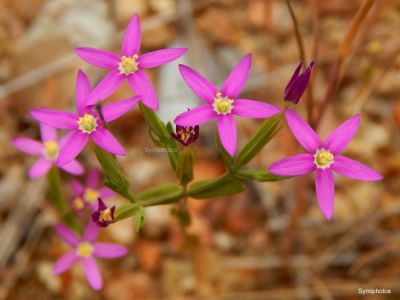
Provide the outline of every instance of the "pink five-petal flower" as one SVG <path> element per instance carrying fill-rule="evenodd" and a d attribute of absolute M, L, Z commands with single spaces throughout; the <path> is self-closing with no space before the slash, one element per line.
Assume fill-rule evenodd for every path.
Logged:
<path fill-rule="evenodd" d="M 280 112 L 279 108 L 263 102 L 247 99 L 237 99 L 245 84 L 248 78 L 251 65 L 251 54 L 246 54 L 233 69 L 223 84 L 220 90 L 200 74 L 194 70 L 184 65 L 179 66 L 181 75 L 188 86 L 205 104 L 183 113 L 176 117 L 174 121 L 178 126 L 195 126 L 209 121 L 213 119 L 217 120 L 218 133 L 222 144 L 225 150 L 232 156 L 235 154 L 237 142 L 236 126 L 233 115 L 250 118 L 265 118 L 270 117 Z"/>
<path fill-rule="evenodd" d="M 88 101 L 91 89 L 89 79 L 83 71 L 79 70 L 76 83 L 76 114 L 68 112 L 57 111 L 44 108 L 32 110 L 31 114 L 35 119 L 44 124 L 57 128 L 68 130 L 70 131 L 65 140 L 64 145 L 60 152 L 56 161 L 58 166 L 65 166 L 73 160 L 82 150 L 90 137 L 97 145 L 110 152 L 117 155 L 125 155 L 124 149 L 111 133 L 106 128 L 104 122 L 106 123 L 115 120 L 128 111 L 140 100 L 140 96 L 136 96 L 103 106 L 100 115 L 93 106 L 86 106 Z"/>
<path fill-rule="evenodd" d="M 82 237 L 77 236 L 76 234 L 63 224 L 56 225 L 55 229 L 60 238 L 73 248 L 73 249 L 58 259 L 53 267 L 53 274 L 58 275 L 68 270 L 77 262 L 81 262 L 83 270 L 88 282 L 93 289 L 98 290 L 102 288 L 102 279 L 94 257 L 105 258 L 117 258 L 126 255 L 127 251 L 126 247 L 120 245 L 108 243 L 94 243 L 99 233 L 99 228 L 92 222 L 90 222 L 85 229 Z"/>
<path fill-rule="evenodd" d="M 139 16 L 134 13 L 125 31 L 121 49 L 121 55 L 98 49 L 83 47 L 74 49 L 75 53 L 82 59 L 94 66 L 110 70 L 110 71 L 99 83 L 94 89 L 87 104 L 92 105 L 103 100 L 112 94 L 121 84 L 126 78 L 136 94 L 141 96 L 141 101 L 148 107 L 154 110 L 158 110 L 158 102 L 156 92 L 150 80 L 142 70 L 152 68 L 168 63 L 177 59 L 187 52 L 187 48 L 175 48 L 159 50 L 143 54 L 139 54 L 141 41 L 141 33 Z"/>
<path fill-rule="evenodd" d="M 29 138 L 21 137 L 15 137 L 12 142 L 15 147 L 21 151 L 34 156 L 38 157 L 37 161 L 32 165 L 28 173 L 30 178 L 37 178 L 46 174 L 54 163 L 63 147 L 63 138 L 59 139 L 57 138 L 56 129 L 44 124 L 40 124 L 41 142 L 36 141 Z M 68 163 L 59 167 L 69 173 L 75 175 L 80 175 L 84 171 L 82 166 L 77 160 L 73 160 Z"/>
<path fill-rule="evenodd" d="M 284 111 L 287 123 L 295 137 L 308 153 L 297 155 L 280 160 L 272 164 L 268 169 L 271 173 L 283 176 L 295 176 L 302 175 L 316 171 L 315 186 L 318 201 L 320 208 L 327 220 L 332 219 L 334 204 L 334 196 L 335 192 L 333 171 L 334 171 L 344 176 L 365 181 L 375 181 L 380 180 L 384 177 L 372 169 L 360 163 L 343 156 L 339 155 L 351 140 L 359 127 L 360 119 L 359 115 L 354 116 L 344 122 L 332 132 L 325 142 L 321 142 L 318 136 L 313 129 L 292 110 L 288 109 Z"/>
<path fill-rule="evenodd" d="M 87 207 L 91 208 L 92 211 L 97 209 L 97 202 L 99 197 L 106 200 L 114 196 L 115 194 L 112 190 L 106 187 L 101 186 L 100 182 L 101 176 L 101 171 L 97 168 L 93 168 L 89 170 L 85 185 L 83 185 L 78 181 L 74 179 L 71 182 L 71 186 L 73 193 L 71 204 L 75 211 L 80 212 L 84 210 Z"/>

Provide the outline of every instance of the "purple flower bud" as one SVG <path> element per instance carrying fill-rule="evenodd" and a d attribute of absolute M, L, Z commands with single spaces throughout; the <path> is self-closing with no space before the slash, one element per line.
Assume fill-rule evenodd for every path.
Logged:
<path fill-rule="evenodd" d="M 300 63 L 294 72 L 286 87 L 284 91 L 284 99 L 285 101 L 289 101 L 295 104 L 297 104 L 304 93 L 310 79 L 311 73 L 313 66 L 313 62 L 310 63 L 310 64 L 303 73 L 299 75 L 300 71 L 302 67 L 302 63 Z"/>
<path fill-rule="evenodd" d="M 101 227 L 105 227 L 112 223 L 114 220 L 114 218 L 115 206 L 109 207 L 107 207 L 100 197 L 99 199 L 98 197 L 98 209 L 92 213 L 92 219 L 97 225 Z"/>
<path fill-rule="evenodd" d="M 198 125 L 194 126 L 182 126 L 176 125 L 176 133 L 172 133 L 172 137 L 184 146 L 186 146 L 190 144 L 195 142 L 198 139 L 199 135 L 199 127 Z"/>

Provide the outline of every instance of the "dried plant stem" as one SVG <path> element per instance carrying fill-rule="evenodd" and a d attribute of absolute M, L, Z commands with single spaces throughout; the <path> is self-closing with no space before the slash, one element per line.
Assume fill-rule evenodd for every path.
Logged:
<path fill-rule="evenodd" d="M 332 65 L 330 73 L 329 82 L 324 98 L 318 110 L 315 121 L 316 128 L 320 123 L 325 112 L 335 93 L 339 83 L 341 79 L 341 75 L 345 70 L 346 65 L 343 64 L 344 61 L 348 56 L 351 51 L 356 36 L 360 28 L 363 23 L 376 0 L 366 0 L 360 8 L 357 13 L 351 25 L 342 42 L 339 47 L 336 61 Z"/>
<path fill-rule="evenodd" d="M 295 34 L 297 44 L 299 52 L 299 57 L 303 64 L 303 66 L 306 60 L 305 52 L 303 43 L 299 28 L 297 19 L 295 15 L 294 11 L 291 5 L 290 0 L 286 0 L 286 3 L 290 13 L 293 23 Z"/>

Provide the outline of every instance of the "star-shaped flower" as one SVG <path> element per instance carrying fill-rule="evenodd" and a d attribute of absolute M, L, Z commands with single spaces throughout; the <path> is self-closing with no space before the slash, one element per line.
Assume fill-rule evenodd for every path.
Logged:
<path fill-rule="evenodd" d="M 24 137 L 15 137 L 12 142 L 15 147 L 21 151 L 38 157 L 38 159 L 30 169 L 28 174 L 30 178 L 37 178 L 46 174 L 57 159 L 60 151 L 65 145 L 65 138 L 58 139 L 56 131 L 53 127 L 48 126 L 44 124 L 40 124 L 41 142 Z M 73 160 L 59 167 L 69 173 L 75 175 L 81 175 L 84 171 L 82 166 L 77 160 Z"/>
<path fill-rule="evenodd" d="M 154 110 L 158 110 L 158 102 L 155 90 L 147 75 L 142 71 L 145 69 L 153 68 L 173 61 L 185 54 L 188 49 L 184 48 L 173 48 L 154 51 L 143 54 L 139 54 L 141 42 L 141 33 L 139 17 L 136 13 L 131 19 L 125 31 L 121 51 L 122 55 L 107 51 L 88 47 L 76 48 L 74 50 L 79 57 L 94 66 L 106 69 L 110 71 L 99 83 L 92 92 L 88 104 L 92 105 L 99 101 L 102 101 L 113 93 L 126 78 L 134 92 L 142 97 L 141 101 L 148 107 Z"/>
<path fill-rule="evenodd" d="M 115 194 L 112 190 L 106 187 L 101 187 L 100 183 L 101 173 L 98 168 L 92 168 L 88 173 L 86 184 L 82 185 L 79 181 L 74 179 L 71 181 L 71 185 L 73 193 L 72 206 L 77 212 L 83 211 L 86 207 L 90 207 L 92 210 L 96 209 L 97 205 L 98 198 L 100 197 L 104 200 L 108 199 L 114 196 Z"/>
<path fill-rule="evenodd" d="M 271 173 L 283 176 L 295 176 L 307 174 L 316 171 L 315 185 L 318 202 L 321 209 L 325 216 L 328 220 L 332 218 L 334 203 L 334 194 L 335 192 L 333 170 L 334 171 L 344 176 L 364 181 L 376 181 L 384 178 L 380 174 L 368 167 L 356 161 L 341 155 L 341 153 L 352 139 L 359 126 L 360 116 L 356 115 L 346 121 L 336 128 L 323 143 L 313 129 L 292 110 L 288 109 L 285 112 L 285 118 L 292 132 L 298 141 L 308 153 L 292 156 L 278 161 L 272 164 L 269 169 Z"/>
<path fill-rule="evenodd" d="M 53 274 L 58 275 L 66 271 L 79 261 L 82 265 L 84 273 L 90 285 L 93 289 L 98 290 L 102 288 L 102 278 L 96 263 L 95 257 L 102 258 L 115 258 L 123 256 L 127 254 L 127 248 L 120 245 L 109 243 L 95 243 L 100 228 L 92 222 L 90 222 L 84 231 L 82 238 L 78 236 L 66 226 L 62 224 L 58 224 L 55 228 L 58 235 L 62 239 L 74 249 L 72 250 L 57 260 L 53 268 Z"/>
<path fill-rule="evenodd" d="M 186 83 L 198 97 L 207 104 L 192 109 L 177 116 L 174 122 L 180 126 L 192 126 L 199 125 L 213 119 L 217 120 L 218 133 L 222 144 L 226 151 L 232 156 L 235 154 L 237 143 L 237 135 L 234 115 L 250 118 L 265 118 L 270 117 L 280 112 L 279 108 L 269 104 L 254 100 L 244 99 L 237 99 L 243 88 L 248 77 L 251 66 L 251 55 L 249 54 L 241 59 L 231 72 L 223 84 L 220 90 L 211 83 L 200 74 L 194 70 L 184 65 L 179 65 L 181 74 Z"/>
<path fill-rule="evenodd" d="M 102 107 L 100 116 L 93 106 L 87 106 L 87 103 L 91 89 L 89 79 L 81 69 L 78 73 L 76 85 L 76 102 L 77 114 L 47 109 L 44 108 L 32 110 L 31 115 L 40 122 L 53 127 L 72 131 L 68 135 L 64 145 L 56 161 L 57 164 L 61 166 L 66 164 L 73 160 L 81 151 L 90 137 L 98 146 L 109 152 L 118 155 L 125 155 L 125 150 L 110 132 L 104 126 L 103 121 L 107 122 L 111 122 L 130 110 L 140 99 L 138 96 L 119 101 Z"/>

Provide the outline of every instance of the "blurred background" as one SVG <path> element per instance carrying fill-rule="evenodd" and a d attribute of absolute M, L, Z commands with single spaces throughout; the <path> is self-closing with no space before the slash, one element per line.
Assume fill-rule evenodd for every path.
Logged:
<path fill-rule="evenodd" d="M 306 102 L 311 98 L 317 106 L 327 99 L 329 104 L 318 130 L 323 138 L 343 121 L 358 112 L 362 113 L 361 127 L 345 154 L 372 167 L 386 176 L 382 182 L 365 183 L 340 177 L 336 178 L 335 217 L 329 222 L 324 219 L 316 201 L 312 176 L 275 183 L 248 182 L 246 192 L 233 196 L 207 200 L 188 200 L 192 223 L 185 232 L 170 213 L 170 205 L 146 209 L 146 226 L 139 234 L 135 231 L 132 219 L 117 223 L 102 231 L 101 240 L 125 244 L 131 251 L 125 258 L 99 262 L 105 285 L 101 293 L 91 291 L 78 265 L 58 278 L 51 274 L 52 263 L 69 249 L 54 233 L 53 225 L 58 219 L 57 213 L 49 201 L 45 179 L 29 180 L 26 174 L 34 159 L 16 150 L 10 143 L 13 136 L 22 135 L 38 139 L 39 126 L 29 115 L 29 110 L 43 106 L 70 111 L 74 108 L 75 79 L 78 68 L 83 68 L 94 85 L 105 73 L 79 60 L 71 50 L 79 45 L 108 49 L 118 53 L 123 30 L 133 13 L 139 13 L 142 23 L 142 52 L 169 47 L 187 47 L 191 50 L 178 61 L 150 71 L 160 99 L 159 117 L 166 121 L 200 102 L 184 84 L 177 69 L 179 63 L 187 64 L 201 72 L 216 84 L 220 84 L 239 59 L 248 52 L 253 53 L 253 66 L 248 84 L 242 95 L 281 106 L 284 88 L 300 59 L 292 20 L 286 1 L 278 0 L 0 0 L 0 299 L 141 299 L 230 299 L 234 300 L 273 299 L 359 299 L 358 288 L 387 288 L 392 294 L 371 296 L 367 299 L 400 299 L 400 101 L 400 0 L 374 1 L 360 27 L 349 52 L 342 61 L 338 61 L 338 50 L 358 10 L 368 1 L 354 0 L 307 0 L 291 1 L 305 49 L 305 62 L 315 61 L 312 83 L 295 110 L 306 117 Z M 144 148 L 154 146 L 147 134 L 147 127 L 137 107 L 110 126 L 127 150 L 128 155 L 119 159 L 130 180 L 134 193 L 175 179 L 165 153 L 147 153 Z M 193 148 L 196 154 L 195 180 L 215 177 L 223 173 L 223 165 L 214 147 L 215 124 L 211 123 L 201 127 L 201 136 Z M 302 151 L 285 127 L 247 167 L 254 169 L 267 168 L 273 161 Z M 262 121 L 237 118 L 239 145 L 243 145 L 257 130 Z M 98 166 L 91 149 L 87 148 L 79 157 L 86 167 Z M 131 88 L 125 83 L 107 102 L 132 96 Z M 65 194 L 71 198 L 70 176 L 63 176 Z M 330 93 L 338 62 L 341 67 L 340 80 Z M 123 199 L 116 197 L 112 203 L 123 203 Z"/>

